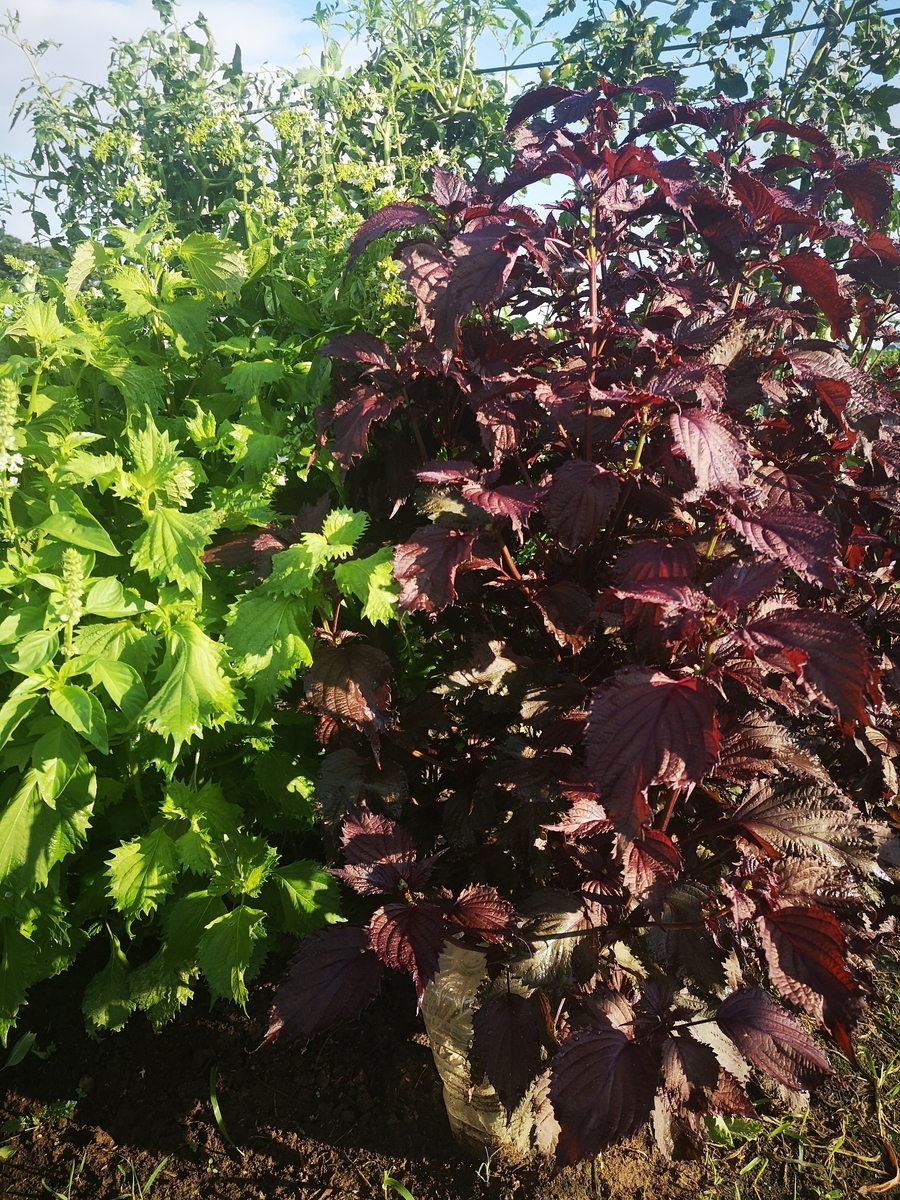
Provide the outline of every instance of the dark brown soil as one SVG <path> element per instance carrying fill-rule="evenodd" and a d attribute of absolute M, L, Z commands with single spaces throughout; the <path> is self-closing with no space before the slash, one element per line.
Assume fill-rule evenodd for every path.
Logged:
<path fill-rule="evenodd" d="M 85 1034 L 77 1004 L 83 982 L 69 974 L 35 988 L 22 1026 L 36 1033 L 38 1048 L 52 1048 L 44 1060 L 32 1054 L 0 1077 L 8 1088 L 0 1107 L 0 1143 L 16 1151 L 0 1165 L 0 1196 L 28 1200 L 59 1193 L 62 1200 L 109 1200 L 150 1196 L 158 1200 L 223 1200 L 380 1198 L 386 1170 L 420 1200 L 569 1200 L 735 1196 L 835 1198 L 855 1194 L 860 1184 L 882 1179 L 883 1156 L 869 1082 L 857 1076 L 824 1094 L 805 1123 L 795 1120 L 788 1133 L 712 1152 L 702 1161 L 667 1163 L 644 1136 L 603 1156 L 594 1173 L 585 1164 L 553 1176 L 545 1164 L 496 1159 L 486 1165 L 462 1155 L 451 1137 L 429 1048 L 406 987 L 390 985 L 361 1020 L 300 1048 L 264 1048 L 258 1052 L 272 983 L 257 987 L 247 1017 L 231 1007 L 194 1002 L 158 1035 L 138 1016 L 122 1032 L 93 1041 Z M 882 1064 L 891 1061 L 896 1049 L 873 1026 L 869 1044 Z M 209 1100 L 212 1068 L 225 1128 L 238 1150 L 225 1142 Z M 835 1150 L 842 1127 L 850 1139 Z M 151 1187 L 146 1184 L 165 1159 Z"/>

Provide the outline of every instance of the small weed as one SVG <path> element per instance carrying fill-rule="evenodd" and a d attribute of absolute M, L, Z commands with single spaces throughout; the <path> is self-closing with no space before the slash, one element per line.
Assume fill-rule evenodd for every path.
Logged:
<path fill-rule="evenodd" d="M 40 1128 L 52 1128 L 60 1125 L 71 1117 L 77 1106 L 77 1100 L 60 1100 L 41 1107 L 35 1112 L 13 1117 L 0 1124 L 0 1137 L 7 1137 L 32 1132 Z"/>
<path fill-rule="evenodd" d="M 7 1161 L 14 1156 L 18 1148 L 14 1140 L 24 1134 L 32 1133 L 40 1128 L 52 1128 L 62 1124 L 71 1117 L 77 1106 L 77 1100 L 57 1101 L 37 1109 L 35 1113 L 29 1113 L 10 1118 L 0 1124 L 0 1162 Z M 50 1190 L 45 1183 L 45 1190 Z"/>
<path fill-rule="evenodd" d="M 87 1156 L 87 1150 L 85 1150 L 77 1167 L 74 1161 L 71 1163 L 68 1181 L 65 1192 L 57 1191 L 50 1187 L 46 1181 L 42 1181 L 42 1189 L 56 1200 L 73 1200 L 75 1184 L 82 1174 L 85 1164 Z"/>
<path fill-rule="evenodd" d="M 415 1200 L 412 1194 L 405 1186 L 395 1179 L 385 1170 L 381 1186 L 384 1197 L 388 1197 L 388 1192 L 392 1191 L 403 1200 Z"/>
<path fill-rule="evenodd" d="M 705 1119 L 708 1139 L 714 1144 L 732 1149 L 737 1146 L 760 1137 L 765 1131 L 766 1127 L 762 1122 L 731 1116 L 708 1115 Z"/>
<path fill-rule="evenodd" d="M 77 1099 L 55 1101 L 45 1106 L 39 1114 L 39 1123 L 46 1127 L 55 1127 L 62 1124 L 72 1116 L 77 1107 Z"/>
<path fill-rule="evenodd" d="M 120 1193 L 116 1200 L 143 1200 L 150 1195 L 151 1190 L 161 1172 L 171 1156 L 167 1156 L 160 1161 L 146 1180 L 142 1183 L 133 1160 L 129 1159 L 119 1164 L 117 1169 L 123 1180 L 127 1180 L 130 1172 L 130 1181 L 126 1182 L 127 1190 Z"/>
<path fill-rule="evenodd" d="M 485 1150 L 486 1157 L 477 1170 L 477 1175 L 486 1184 L 490 1185 L 492 1166 L 493 1160 L 497 1152 Z"/>

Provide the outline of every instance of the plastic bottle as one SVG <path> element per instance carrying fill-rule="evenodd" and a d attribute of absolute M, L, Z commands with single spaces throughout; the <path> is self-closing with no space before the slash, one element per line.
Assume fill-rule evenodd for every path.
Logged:
<path fill-rule="evenodd" d="M 501 1146 L 512 1147 L 523 1153 L 529 1153 L 533 1124 L 530 1096 L 514 1111 L 510 1123 L 496 1093 L 486 1079 L 473 1084 L 469 1060 L 473 1037 L 473 1018 L 478 990 L 485 978 L 485 955 L 448 939 L 439 962 L 439 971 L 426 987 L 421 1007 L 435 1062 L 443 1083 L 444 1099 L 452 1132 L 460 1145 L 480 1156 Z"/>

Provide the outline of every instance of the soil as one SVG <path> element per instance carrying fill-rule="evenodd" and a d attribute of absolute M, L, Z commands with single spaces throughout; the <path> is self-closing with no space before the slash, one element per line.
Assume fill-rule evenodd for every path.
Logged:
<path fill-rule="evenodd" d="M 398 1195 L 381 1187 L 386 1171 L 419 1200 L 570 1200 L 736 1196 L 835 1198 L 855 1194 L 859 1185 L 884 1179 L 885 1150 L 878 1133 L 871 1082 L 853 1072 L 823 1092 L 806 1118 L 794 1118 L 787 1131 L 707 1153 L 702 1160 L 669 1162 L 657 1152 L 648 1133 L 602 1156 L 596 1167 L 584 1164 L 554 1174 L 540 1161 L 496 1157 L 486 1164 L 470 1158 L 454 1143 L 443 1107 L 440 1084 L 421 1024 L 404 981 L 391 982 L 361 1019 L 300 1047 L 259 1047 L 274 981 L 257 985 L 246 1015 L 220 1002 L 208 1007 L 197 999 L 158 1034 L 138 1016 L 121 1032 L 93 1040 L 85 1033 L 77 1001 L 84 983 L 75 970 L 35 988 L 19 1032 L 33 1031 L 46 1058 L 30 1053 L 4 1075 L 8 1088 L 0 1104 L 0 1144 L 15 1152 L 0 1163 L 0 1196 L 28 1200 L 55 1194 L 60 1200 L 130 1200 L 151 1196 L 156 1200 L 345 1200 Z M 876 1062 L 900 1061 L 890 1011 L 864 1033 Z M 216 1122 L 209 1091 L 212 1071 L 223 1125 Z"/>

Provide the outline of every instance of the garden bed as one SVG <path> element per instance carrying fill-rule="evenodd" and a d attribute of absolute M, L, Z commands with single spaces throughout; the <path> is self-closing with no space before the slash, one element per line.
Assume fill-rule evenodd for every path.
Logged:
<path fill-rule="evenodd" d="M 247 1018 L 232 1006 L 192 1003 L 158 1034 L 140 1017 L 122 1032 L 96 1040 L 87 1036 L 72 997 L 80 994 L 77 970 L 35 988 L 27 1022 L 46 1058 L 29 1055 L 6 1073 L 0 1121 L 7 1122 L 4 1142 L 16 1150 L 0 1167 L 0 1196 L 25 1200 L 56 1193 L 68 1200 L 153 1196 L 156 1200 L 254 1200 L 258 1197 L 303 1200 L 380 1197 L 386 1170 L 420 1200 L 590 1200 L 595 1186 L 587 1163 L 556 1176 L 542 1163 L 493 1159 L 488 1165 L 467 1158 L 455 1147 L 444 1113 L 438 1077 L 405 981 L 391 980 L 363 1018 L 299 1047 L 265 1047 L 257 1053 L 274 979 L 254 988 Z M 848 1070 L 817 1096 L 808 1116 L 767 1121 L 764 1136 L 710 1149 L 700 1161 L 667 1162 L 656 1152 L 648 1132 L 602 1156 L 595 1172 L 597 1195 L 611 1198 L 696 1196 L 843 1197 L 885 1177 L 872 1082 Z M 881 1090 L 888 1136 L 900 1112 L 893 1094 L 899 1084 L 900 1035 L 891 1020 L 899 999 L 894 977 L 882 973 L 882 997 L 861 1033 L 861 1043 L 884 1078 Z M 238 1150 L 226 1143 L 209 1099 L 213 1068 L 223 1125 Z"/>

